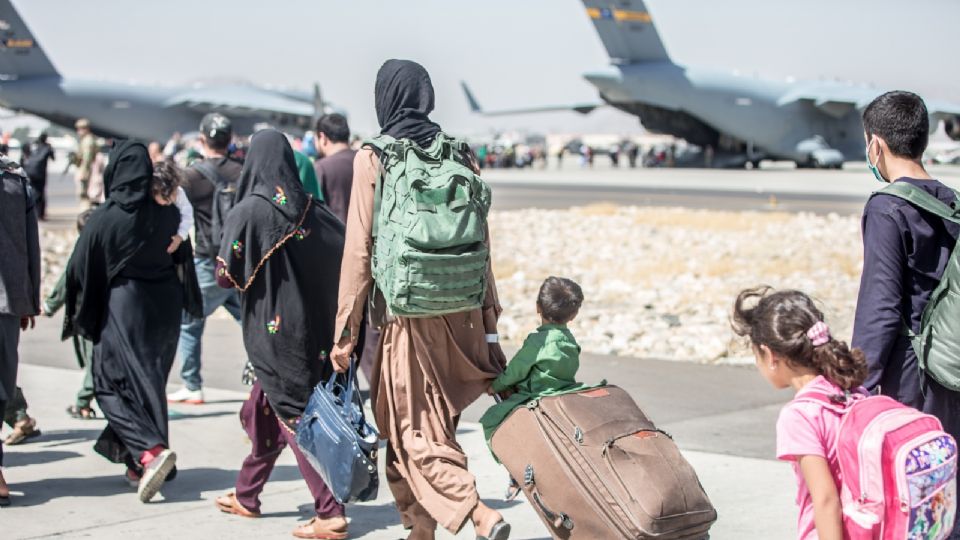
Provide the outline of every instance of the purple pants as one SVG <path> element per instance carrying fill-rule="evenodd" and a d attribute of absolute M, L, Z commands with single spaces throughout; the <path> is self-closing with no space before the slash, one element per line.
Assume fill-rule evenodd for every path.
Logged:
<path fill-rule="evenodd" d="M 285 447 L 289 446 L 295 456 L 301 473 L 313 497 L 316 515 L 322 519 L 345 515 L 344 506 L 338 503 L 323 480 L 313 468 L 297 446 L 294 434 L 283 427 L 269 404 L 260 384 L 256 382 L 252 387 L 250 396 L 243 404 L 239 414 L 242 425 L 252 444 L 251 453 L 244 461 L 236 483 L 236 496 L 239 503 L 248 510 L 260 512 L 259 495 L 267 481 L 276 461 Z"/>

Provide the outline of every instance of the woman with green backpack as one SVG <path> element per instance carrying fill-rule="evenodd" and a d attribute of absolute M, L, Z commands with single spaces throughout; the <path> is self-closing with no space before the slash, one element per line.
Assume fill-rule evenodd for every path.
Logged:
<path fill-rule="evenodd" d="M 511 530 L 500 514 L 480 501 L 473 476 L 466 468 L 467 459 L 455 436 L 460 413 L 481 395 L 507 363 L 497 341 L 496 324 L 500 311 L 490 265 L 486 221 L 491 191 L 477 176 L 478 169 L 467 144 L 446 135 L 428 116 L 434 106 L 434 90 L 425 68 L 411 61 L 388 60 L 378 72 L 375 90 L 376 110 L 382 134 L 366 142 L 355 158 L 335 336 L 338 341 L 330 357 L 339 371 L 346 370 L 359 337 L 365 302 L 370 300 L 372 318 L 382 330 L 371 386 L 371 397 L 378 428 L 387 442 L 387 478 L 403 522 L 412 539 L 433 539 L 437 523 L 453 533 L 472 520 L 478 538 L 505 540 Z"/>

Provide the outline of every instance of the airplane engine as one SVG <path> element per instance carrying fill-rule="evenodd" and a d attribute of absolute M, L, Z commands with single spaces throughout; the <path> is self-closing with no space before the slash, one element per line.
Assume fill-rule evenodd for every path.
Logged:
<path fill-rule="evenodd" d="M 956 141 L 960 141 L 960 116 L 954 116 L 944 120 L 944 126 L 947 136 L 952 140 Z"/>

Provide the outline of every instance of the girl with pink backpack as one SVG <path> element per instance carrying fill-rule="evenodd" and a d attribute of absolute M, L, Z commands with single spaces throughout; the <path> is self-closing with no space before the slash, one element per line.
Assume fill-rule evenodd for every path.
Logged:
<path fill-rule="evenodd" d="M 777 424 L 777 458 L 792 463 L 798 486 L 797 503 L 800 508 L 798 531 L 799 540 L 862 539 L 892 540 L 911 539 L 938 540 L 948 538 L 955 519 L 956 497 L 957 444 L 936 419 L 884 396 L 870 396 L 861 385 L 868 373 L 863 353 L 832 337 L 821 312 L 807 295 L 798 291 L 775 291 L 767 286 L 740 292 L 735 304 L 732 325 L 737 335 L 749 337 L 760 373 L 775 388 L 794 388 L 796 397 L 782 409 Z"/>

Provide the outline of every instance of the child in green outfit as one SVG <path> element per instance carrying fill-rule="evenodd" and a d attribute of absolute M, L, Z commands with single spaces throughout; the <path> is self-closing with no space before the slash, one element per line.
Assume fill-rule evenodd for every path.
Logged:
<path fill-rule="evenodd" d="M 84 370 L 84 377 L 82 385 L 76 396 L 76 402 L 67 408 L 67 413 L 71 416 L 78 419 L 97 419 L 96 411 L 92 407 L 92 402 L 95 398 L 91 368 L 93 356 L 93 343 L 82 337 L 73 334 L 72 339 L 75 353 L 78 363 Z M 53 289 L 43 303 L 43 312 L 47 317 L 51 317 L 62 308 L 66 300 L 66 270 L 64 270 Z M 93 210 L 87 210 L 79 215 L 77 219 L 77 225 L 78 233 L 82 231 Z"/>
<path fill-rule="evenodd" d="M 578 284 L 566 278 L 548 277 L 538 292 L 537 310 L 543 324 L 528 336 L 503 373 L 491 382 L 489 393 L 499 395 L 505 399 L 488 409 L 480 420 L 488 443 L 499 426 L 514 410 L 530 400 L 585 390 L 591 387 L 577 382 L 576 375 L 579 365 L 580 348 L 567 326 L 577 315 L 583 301 L 583 292 Z"/>

